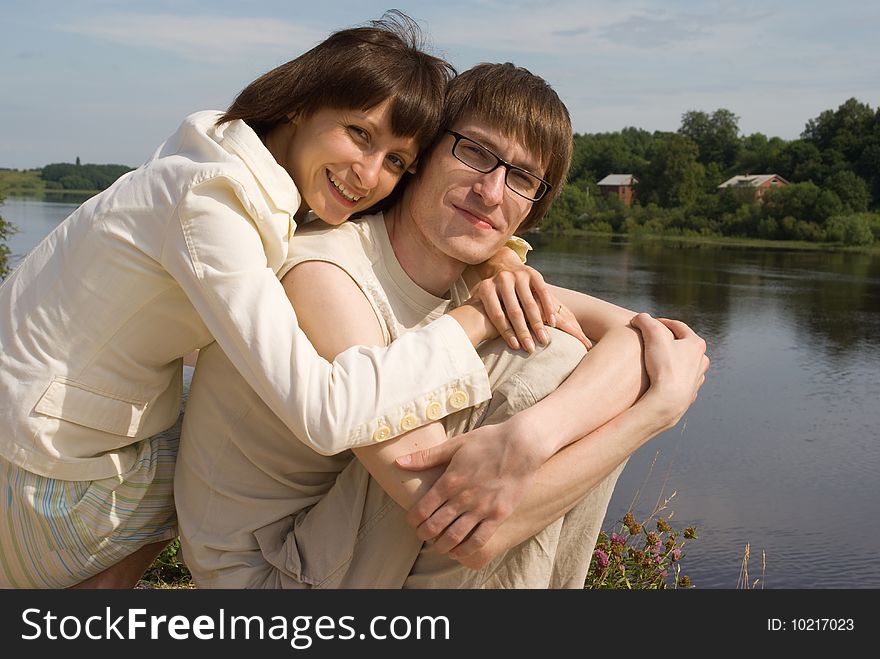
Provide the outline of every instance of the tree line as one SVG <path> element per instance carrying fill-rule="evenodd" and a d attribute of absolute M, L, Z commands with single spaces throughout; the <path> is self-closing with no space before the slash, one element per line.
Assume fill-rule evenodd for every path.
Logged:
<path fill-rule="evenodd" d="M 60 191 L 71 190 L 83 192 L 94 192 L 104 190 L 123 174 L 133 169 L 125 165 L 107 164 L 81 164 L 78 156 L 75 163 L 54 163 L 35 170 L 0 170 L 0 177 L 6 185 L 0 186 L 0 207 L 3 201 L 3 189 L 10 187 L 20 192 L 36 193 L 48 190 Z M 0 215 L 0 282 L 8 274 L 10 251 L 7 244 L 8 238 L 17 230 L 14 225 Z"/>
<path fill-rule="evenodd" d="M 799 139 L 788 141 L 758 133 L 741 135 L 736 114 L 723 108 L 710 113 L 693 110 L 684 113 L 677 132 L 648 131 L 630 126 L 613 133 L 575 134 L 573 158 L 566 184 L 540 227 L 544 231 L 561 233 L 582 230 L 608 233 L 719 236 L 809 241 L 856 245 L 880 244 L 880 111 L 851 97 L 835 110 L 828 110 L 808 121 Z M 54 163 L 34 171 L 8 170 L 0 173 L 15 177 L 15 186 L 24 189 L 102 191 L 132 167 L 113 164 L 81 164 L 78 157 L 75 163 Z M 759 200 L 748 190 L 729 188 L 719 192 L 718 185 L 736 174 L 778 174 L 791 184 L 771 189 Z M 635 175 L 635 204 L 627 207 L 615 197 L 602 195 L 596 183 L 610 173 Z M 0 216 L 0 280 L 7 271 L 8 257 L 7 239 L 15 228 Z"/>
<path fill-rule="evenodd" d="M 76 163 L 55 163 L 44 166 L 40 171 L 40 177 L 45 183 L 46 189 L 89 191 L 102 191 L 108 187 L 123 174 L 133 169 L 125 165 L 111 164 L 80 164 L 78 157 Z"/>
<path fill-rule="evenodd" d="M 758 133 L 741 135 L 736 114 L 726 109 L 684 112 L 677 132 L 648 131 L 631 127 L 612 133 L 574 135 L 574 155 L 567 183 L 542 224 L 542 231 L 565 232 L 575 229 L 605 232 L 742 237 L 867 245 L 880 239 L 880 111 L 852 97 L 835 110 L 828 110 L 808 121 L 799 139 L 788 141 Z M 732 188 L 718 189 L 719 184 L 738 174 L 778 174 L 791 184 L 768 190 L 760 199 L 750 189 Z M 615 197 L 603 197 L 596 183 L 610 173 L 634 175 L 638 179 L 633 206 L 626 206 Z"/>

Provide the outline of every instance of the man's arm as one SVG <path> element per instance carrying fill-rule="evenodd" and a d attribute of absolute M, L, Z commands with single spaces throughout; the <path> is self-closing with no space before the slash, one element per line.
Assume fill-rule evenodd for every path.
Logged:
<path fill-rule="evenodd" d="M 355 345 L 383 345 L 385 340 L 374 310 L 362 291 L 346 271 L 331 263 L 320 261 L 307 261 L 296 266 L 283 278 L 282 282 L 299 320 L 300 326 L 321 356 L 331 361 L 336 354 Z M 401 453 L 433 447 L 446 440 L 445 430 L 439 421 L 418 428 L 397 438 L 371 446 L 354 450 L 355 454 L 386 492 L 405 508 L 409 508 L 428 490 L 443 469 L 437 468 L 415 473 L 405 471 L 394 465 L 394 458 Z"/>
<path fill-rule="evenodd" d="M 564 310 L 572 314 L 587 336 L 596 341 L 601 340 L 609 331 L 629 325 L 636 312 L 586 294 L 557 286 L 549 285 L 550 292 L 564 305 Z"/>
<path fill-rule="evenodd" d="M 522 411 L 503 424 L 478 429 L 454 438 L 434 448 L 399 458 L 397 463 L 410 471 L 445 466 L 445 470 L 425 496 L 409 511 L 408 520 L 423 540 L 435 540 L 435 548 L 442 553 L 464 542 L 461 552 L 471 552 L 480 547 L 519 504 L 540 467 L 556 452 L 606 423 L 631 406 L 646 389 L 648 381 L 643 367 L 641 337 L 629 322 L 635 314 L 629 310 L 584 294 L 552 286 L 554 294 L 564 301 L 564 313 L 597 339 L 597 343 L 559 388 L 530 408 Z M 614 469 L 615 463 L 600 472 L 601 479 Z"/>
<path fill-rule="evenodd" d="M 486 564 L 501 551 L 514 546 L 534 535 L 569 510 L 619 464 L 648 440 L 677 423 L 696 398 L 710 363 L 706 353 L 706 343 L 685 324 L 674 320 L 656 320 L 645 314 L 639 314 L 632 323 L 641 332 L 645 343 L 645 364 L 651 383 L 650 389 L 636 404 L 603 426 L 556 454 L 540 468 L 533 485 L 520 505 L 483 547 L 468 554 L 468 547 L 462 546 L 449 554 L 463 564 L 476 569 Z"/>
<path fill-rule="evenodd" d="M 562 445 L 569 443 L 598 427 L 630 405 L 638 395 L 641 380 L 640 343 L 632 328 L 621 328 L 608 332 L 604 345 L 597 345 L 559 390 L 533 407 L 517 415 L 517 437 L 522 438 L 517 447 L 499 427 L 480 429 L 461 436 L 461 441 L 475 440 L 492 433 L 496 441 L 473 442 L 475 450 L 462 455 L 474 469 L 460 483 L 473 487 L 502 478 L 508 489 L 478 493 L 479 499 L 460 524 L 480 525 L 483 515 L 489 515 L 496 526 L 507 517 L 513 506 L 508 502 L 520 495 L 539 466 Z M 323 261 L 309 261 L 296 266 L 282 280 L 304 331 L 320 354 L 327 359 L 354 345 L 381 345 L 385 341 L 374 310 L 356 283 L 338 266 Z M 355 454 L 386 492 L 402 506 L 409 509 L 426 494 L 444 471 L 441 466 L 419 471 L 404 471 L 394 461 L 400 456 L 441 446 L 447 439 L 442 423 L 437 422 L 421 427 L 392 440 L 354 450 Z M 590 298 L 580 303 L 596 319 L 613 306 Z M 554 433 L 546 433 L 546 418 L 554 418 Z M 594 401 L 589 405 L 582 404 L 585 397 Z"/>

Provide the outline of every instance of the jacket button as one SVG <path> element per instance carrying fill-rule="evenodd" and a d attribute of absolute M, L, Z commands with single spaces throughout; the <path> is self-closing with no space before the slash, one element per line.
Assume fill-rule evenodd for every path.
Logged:
<path fill-rule="evenodd" d="M 391 428 L 386 425 L 380 425 L 374 432 L 371 439 L 375 442 L 381 442 L 387 440 L 391 435 Z"/>
<path fill-rule="evenodd" d="M 435 401 L 431 401 L 427 406 L 425 412 L 425 416 L 430 420 L 436 420 L 442 417 L 442 409 L 441 404 Z"/>
<path fill-rule="evenodd" d="M 450 406 L 454 409 L 461 409 L 467 406 L 468 401 L 468 397 L 467 393 L 461 390 L 455 390 L 449 397 L 448 401 Z"/>
<path fill-rule="evenodd" d="M 412 414 L 406 414 L 401 418 L 400 423 L 400 427 L 402 431 L 408 431 L 413 429 L 418 426 L 418 419 Z"/>

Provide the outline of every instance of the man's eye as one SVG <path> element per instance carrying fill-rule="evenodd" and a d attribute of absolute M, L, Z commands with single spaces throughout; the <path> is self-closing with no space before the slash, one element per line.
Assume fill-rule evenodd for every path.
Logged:
<path fill-rule="evenodd" d="M 475 164 L 482 165 L 490 165 L 495 159 L 491 154 L 480 146 L 463 143 L 460 148 L 464 157 Z"/>
<path fill-rule="evenodd" d="M 508 179 L 511 184 L 523 190 L 530 190 L 533 188 L 537 187 L 538 181 L 524 172 L 513 169 L 511 169 L 508 175 Z"/>

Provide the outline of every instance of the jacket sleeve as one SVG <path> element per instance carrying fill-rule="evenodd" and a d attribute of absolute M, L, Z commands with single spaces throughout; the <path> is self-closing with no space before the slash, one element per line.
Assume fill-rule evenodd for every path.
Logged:
<path fill-rule="evenodd" d="M 417 331 L 409 332 L 386 347 L 354 346 L 339 354 L 331 364 L 319 355 L 299 327 L 296 316 L 276 273 L 267 260 L 269 232 L 256 226 L 253 209 L 245 208 L 230 179 L 213 179 L 195 186 L 179 204 L 176 222 L 170 223 L 163 256 L 164 265 L 182 288 L 206 327 L 250 386 L 295 435 L 324 456 L 388 439 L 491 397 L 484 365 L 456 320 L 445 316 Z"/>

